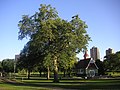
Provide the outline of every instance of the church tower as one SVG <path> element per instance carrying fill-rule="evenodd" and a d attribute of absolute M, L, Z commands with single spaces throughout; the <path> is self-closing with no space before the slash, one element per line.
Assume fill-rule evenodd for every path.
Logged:
<path fill-rule="evenodd" d="M 84 54 L 84 58 L 85 60 L 88 59 L 89 55 L 88 56 L 87 49 Z"/>

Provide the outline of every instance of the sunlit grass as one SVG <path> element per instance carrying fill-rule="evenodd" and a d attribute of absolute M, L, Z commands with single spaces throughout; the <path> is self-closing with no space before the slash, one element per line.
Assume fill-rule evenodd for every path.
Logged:
<path fill-rule="evenodd" d="M 53 82 L 52 78 L 51 80 L 43 79 L 33 79 L 29 80 L 25 79 L 22 80 L 18 79 L 14 82 L 16 83 L 11 83 L 5 82 L 1 80 L 0 83 L 0 90 L 25 90 L 23 89 L 28 90 L 50 90 L 57 89 L 55 90 L 60 89 L 86 89 L 84 90 L 89 89 L 119 89 L 120 87 L 120 80 L 118 79 L 87 79 L 89 80 L 81 79 L 76 79 L 74 80 L 70 79 L 66 80 L 68 79 L 60 80 L 60 82 L 58 83 L 53 83 Z"/>
<path fill-rule="evenodd" d="M 0 90 L 50 90 L 47 88 L 43 87 L 39 87 L 28 85 L 26 84 L 28 83 L 24 84 L 23 82 L 17 81 L 17 82 L 13 84 L 13 83 L 4 82 L 3 80 L 0 80 Z M 29 82 L 31 82 L 30 80 Z M 37 80 L 36 79 L 36 81 L 37 81 Z"/>
<path fill-rule="evenodd" d="M 107 74 L 114 77 L 119 76 L 120 76 L 120 72 L 107 72 Z"/>

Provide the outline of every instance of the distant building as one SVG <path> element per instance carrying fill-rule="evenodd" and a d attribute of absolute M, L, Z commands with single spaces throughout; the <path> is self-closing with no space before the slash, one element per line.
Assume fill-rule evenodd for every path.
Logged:
<path fill-rule="evenodd" d="M 15 55 L 15 60 L 18 60 L 20 57 L 20 55 Z"/>
<path fill-rule="evenodd" d="M 93 60 L 101 59 L 100 58 L 100 53 L 98 48 L 96 47 L 92 47 L 90 50 L 90 55 Z"/>
<path fill-rule="evenodd" d="M 114 53 L 113 50 L 114 49 L 108 48 L 108 50 L 106 50 L 106 56 L 107 56 Z"/>

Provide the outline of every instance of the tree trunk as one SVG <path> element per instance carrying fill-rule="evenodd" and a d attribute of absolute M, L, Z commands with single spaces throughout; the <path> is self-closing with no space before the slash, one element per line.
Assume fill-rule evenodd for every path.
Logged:
<path fill-rule="evenodd" d="M 39 70 L 40 78 L 42 76 L 42 72 L 40 71 Z"/>
<path fill-rule="evenodd" d="M 68 76 L 71 77 L 71 73 L 69 71 Z"/>
<path fill-rule="evenodd" d="M 68 72 L 68 76 L 71 77 L 71 72 L 69 67 Z"/>
<path fill-rule="evenodd" d="M 66 70 L 64 68 L 64 76 L 65 78 L 65 74 Z"/>
<path fill-rule="evenodd" d="M 50 71 L 48 66 L 47 70 L 48 68 L 47 76 L 48 81 L 50 78 Z"/>
<path fill-rule="evenodd" d="M 44 77 L 46 77 L 46 72 L 44 70 Z"/>
<path fill-rule="evenodd" d="M 58 77 L 58 70 L 57 61 L 57 57 L 55 55 L 54 62 L 54 82 L 59 82 Z"/>
<path fill-rule="evenodd" d="M 30 78 L 30 70 L 28 68 L 28 73 L 27 76 L 29 80 Z"/>

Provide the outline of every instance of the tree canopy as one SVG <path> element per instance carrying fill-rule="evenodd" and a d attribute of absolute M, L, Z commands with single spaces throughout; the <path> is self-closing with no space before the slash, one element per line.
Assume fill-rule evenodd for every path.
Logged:
<path fill-rule="evenodd" d="M 14 59 L 5 59 L 1 62 L 2 70 L 3 71 L 9 73 L 10 72 L 14 72 Z"/>
<path fill-rule="evenodd" d="M 18 25 L 20 30 L 18 38 L 21 40 L 26 37 L 29 37 L 31 42 L 29 46 L 27 47 L 34 47 L 34 51 L 32 48 L 30 51 L 35 53 L 39 53 L 38 55 L 43 57 L 40 61 L 40 58 L 37 62 L 37 63 L 42 61 L 46 67 L 53 67 L 54 73 L 54 80 L 57 81 L 58 81 L 58 77 L 57 75 L 58 71 L 58 67 L 61 63 L 61 66 L 65 67 L 66 64 L 66 66 L 71 65 L 70 62 L 72 61 L 73 63 L 76 59 L 76 54 L 78 53 L 87 47 L 88 43 L 89 40 L 90 42 L 90 38 L 86 30 L 87 26 L 84 21 L 81 20 L 78 15 L 72 17 L 72 20 L 70 21 L 65 20 L 60 18 L 55 8 L 52 8 L 51 5 L 44 5 L 42 3 L 40 9 L 39 7 L 39 12 L 37 12 L 32 16 L 27 15 L 23 15 L 22 20 L 20 20 Z M 29 55 L 30 52 L 26 54 Z M 27 57 L 29 57 L 28 55 Z"/>

